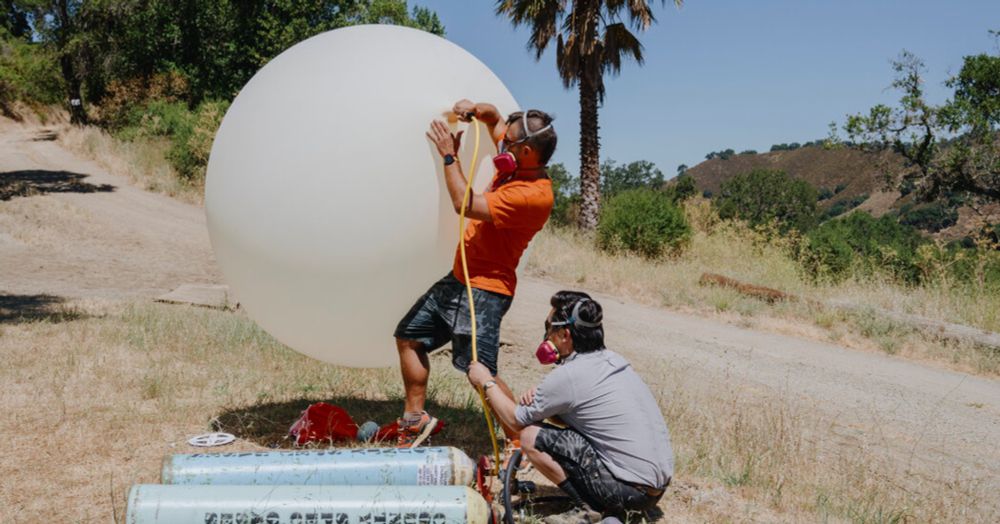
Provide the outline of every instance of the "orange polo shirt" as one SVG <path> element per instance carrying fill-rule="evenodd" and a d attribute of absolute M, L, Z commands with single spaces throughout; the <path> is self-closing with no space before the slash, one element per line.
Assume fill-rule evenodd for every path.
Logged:
<path fill-rule="evenodd" d="M 521 256 L 535 234 L 543 228 L 553 207 L 553 196 L 551 182 L 548 178 L 516 178 L 484 193 L 485 198 L 492 218 L 492 222 L 469 219 L 464 235 L 467 262 L 471 283 L 475 288 L 510 296 L 514 295 L 517 281 L 516 270 Z M 457 248 L 453 273 L 460 282 L 464 283 L 460 252 Z M 496 174 L 490 186 L 496 186 L 501 175 Z"/>

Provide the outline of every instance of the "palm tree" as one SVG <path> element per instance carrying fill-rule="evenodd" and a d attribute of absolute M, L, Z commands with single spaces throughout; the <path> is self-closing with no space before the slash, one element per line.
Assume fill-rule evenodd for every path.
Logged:
<path fill-rule="evenodd" d="M 597 224 L 600 201 L 600 170 L 598 109 L 605 96 L 604 77 L 606 73 L 619 74 L 624 59 L 631 58 L 641 65 L 643 61 L 643 46 L 629 28 L 643 32 L 655 22 L 650 2 L 644 0 L 497 0 L 496 14 L 508 17 L 515 26 L 527 25 L 532 28 L 528 48 L 534 50 L 538 61 L 552 40 L 556 39 L 556 65 L 566 89 L 578 86 L 580 106 L 580 171 L 582 204 L 580 214 L 580 227 L 593 230 Z M 679 8 L 683 0 L 673 0 Z"/>

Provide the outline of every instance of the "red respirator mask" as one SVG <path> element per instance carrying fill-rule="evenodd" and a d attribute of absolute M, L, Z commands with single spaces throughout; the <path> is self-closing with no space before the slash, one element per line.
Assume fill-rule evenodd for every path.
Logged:
<path fill-rule="evenodd" d="M 526 118 L 523 127 L 527 135 L 516 141 L 507 141 L 506 136 L 500 141 L 498 154 L 493 159 L 494 165 L 498 173 L 506 175 L 514 173 L 519 166 L 516 158 L 513 153 L 509 151 L 510 147 L 527 141 L 533 137 L 551 128 L 551 124 L 546 125 L 539 129 L 532 131 Z M 524 114 L 532 113 L 530 109 L 528 112 L 518 112 L 511 115 L 507 122 L 508 127 L 518 120 L 522 118 Z"/>
<path fill-rule="evenodd" d="M 557 363 L 560 357 L 556 348 L 549 340 L 544 340 L 538 347 L 536 351 L 536 359 L 543 365 L 548 365 Z"/>
<path fill-rule="evenodd" d="M 505 175 L 513 174 L 517 168 L 517 161 L 515 156 L 510 152 L 505 151 L 497 154 L 493 159 L 494 165 L 498 173 Z M 503 145 L 501 143 L 501 149 L 503 149 Z"/>

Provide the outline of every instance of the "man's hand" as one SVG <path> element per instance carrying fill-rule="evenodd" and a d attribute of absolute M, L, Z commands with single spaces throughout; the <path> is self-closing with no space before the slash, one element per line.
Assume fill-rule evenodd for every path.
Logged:
<path fill-rule="evenodd" d="M 521 405 L 527 406 L 533 403 L 537 388 L 538 387 L 533 387 L 522 394 L 520 401 Z"/>
<path fill-rule="evenodd" d="M 488 368 L 484 365 L 478 362 L 474 362 L 470 364 L 467 377 L 470 383 L 477 388 L 482 388 L 483 384 L 493 378 L 493 377 Z"/>
<path fill-rule="evenodd" d="M 471 122 L 471 116 L 475 116 L 476 110 L 476 105 L 471 101 L 467 99 L 462 99 L 455 103 L 453 107 L 453 111 L 458 117 L 458 119 L 464 122 Z"/>
<path fill-rule="evenodd" d="M 439 153 L 442 157 L 449 155 L 456 156 L 460 146 L 460 143 L 463 132 L 461 131 L 455 135 L 451 134 L 450 130 L 445 122 L 438 120 L 431 121 L 430 130 L 425 134 L 435 145 Z"/>

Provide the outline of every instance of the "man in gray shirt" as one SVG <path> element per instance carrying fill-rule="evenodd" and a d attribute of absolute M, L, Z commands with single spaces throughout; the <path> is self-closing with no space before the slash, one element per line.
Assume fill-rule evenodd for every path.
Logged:
<path fill-rule="evenodd" d="M 557 360 L 559 365 L 537 386 L 523 395 L 519 405 L 495 389 L 493 379 L 485 366 L 477 365 L 470 367 L 468 376 L 473 385 L 484 388 L 491 407 L 504 424 L 519 431 L 524 453 L 538 471 L 568 494 L 577 507 L 557 521 L 574 522 L 591 520 L 596 517 L 591 510 L 615 514 L 652 508 L 659 501 L 673 474 L 673 456 L 668 429 L 655 399 L 647 386 L 624 358 L 604 347 L 601 305 L 584 293 L 561 290 L 551 298 L 552 309 L 545 323 L 545 340 L 537 353 L 540 361 Z M 542 422 L 557 417 L 566 428 L 561 428 Z"/>

